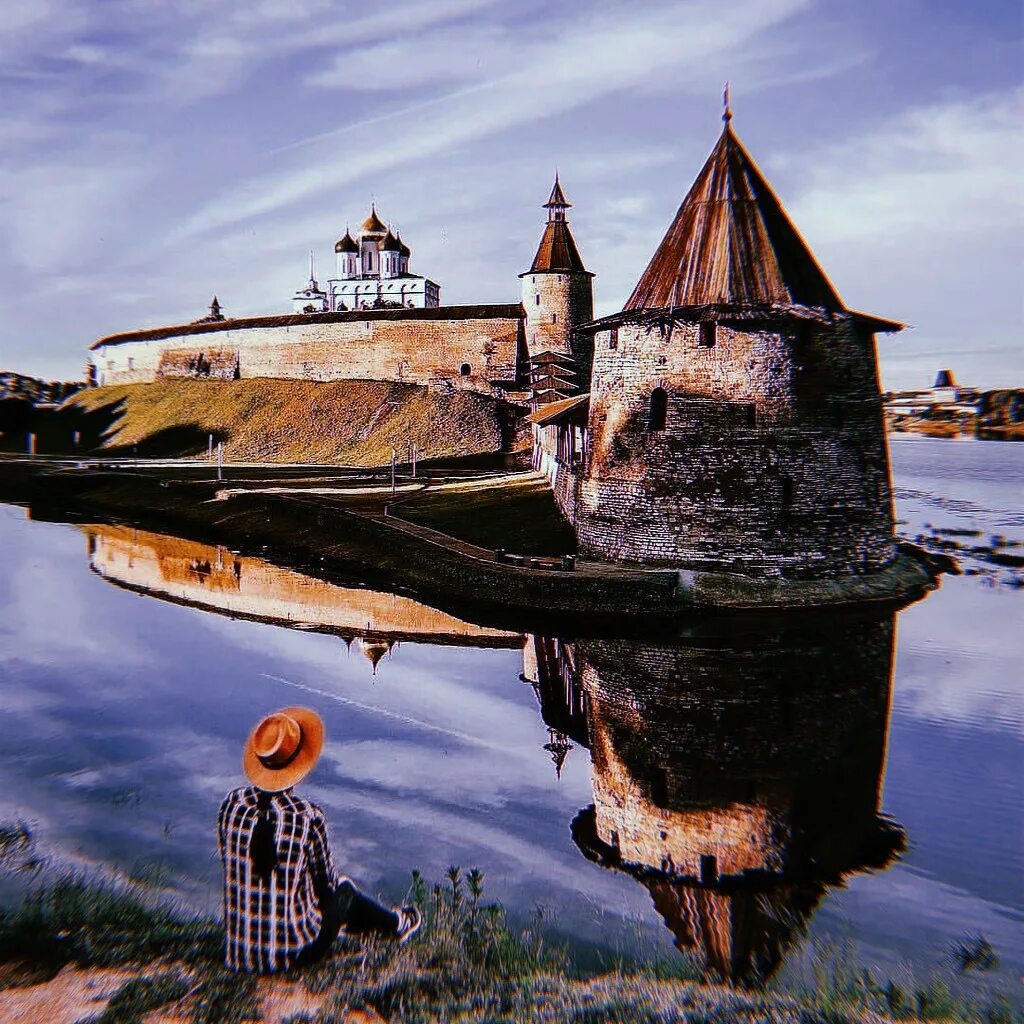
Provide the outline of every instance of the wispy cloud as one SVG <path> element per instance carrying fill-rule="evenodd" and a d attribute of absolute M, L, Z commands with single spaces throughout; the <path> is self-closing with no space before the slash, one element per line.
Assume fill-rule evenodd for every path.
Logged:
<path fill-rule="evenodd" d="M 867 7 L 843 11 L 816 0 L 744 0 L 726 9 L 707 0 L 652 0 L 627 11 L 615 0 L 566 7 L 533 0 L 400 0 L 378 7 L 318 0 L 297 7 L 282 0 L 190 0 L 168 5 L 132 0 L 114 5 L 41 0 L 0 11 L 0 312 L 7 365 L 52 376 L 77 374 L 83 346 L 108 331 L 198 316 L 214 289 L 236 314 L 268 312 L 285 307 L 312 245 L 324 256 L 347 220 L 357 222 L 372 194 L 409 237 L 416 268 L 442 281 L 447 302 L 513 299 L 539 230 L 538 196 L 557 164 L 570 191 L 577 241 L 596 278 L 597 309 L 614 310 L 628 294 L 714 139 L 721 82 L 733 80 L 740 128 L 848 301 L 918 323 L 921 342 L 901 340 L 893 367 L 901 374 L 977 333 L 971 368 L 1000 364 L 1019 341 L 1020 249 L 1011 229 L 1012 170 L 1020 161 L 1018 69 L 998 19 L 974 19 L 967 60 L 938 65 L 918 54 L 919 14 L 893 7 L 881 24 Z M 929 19 L 930 47 L 966 47 L 962 18 Z M 990 294 L 984 325 L 970 324 L 969 296 Z"/>
<path fill-rule="evenodd" d="M 802 0 L 773 0 L 761 4 L 745 3 L 725 20 L 717 9 L 702 4 L 639 10 L 624 21 L 618 8 L 584 20 L 575 19 L 553 34 L 497 50 L 497 77 L 489 60 L 451 54 L 477 55 L 481 38 L 501 38 L 472 28 L 464 40 L 458 33 L 423 37 L 412 41 L 385 44 L 399 68 L 407 65 L 419 83 L 451 78 L 448 67 L 457 68 L 460 77 L 480 77 L 474 88 L 456 91 L 424 116 L 422 106 L 406 107 L 398 117 L 404 121 L 384 140 L 374 132 L 378 125 L 344 126 L 333 136 L 318 135 L 319 148 L 286 170 L 261 176 L 200 210 L 183 228 L 179 238 L 216 230 L 267 214 L 380 171 L 410 164 L 501 131 L 572 110 L 638 83 L 660 80 L 662 87 L 691 87 L 704 76 L 698 69 L 700 58 L 737 50 L 802 7 Z M 379 81 L 387 82 L 387 60 L 378 68 Z"/>

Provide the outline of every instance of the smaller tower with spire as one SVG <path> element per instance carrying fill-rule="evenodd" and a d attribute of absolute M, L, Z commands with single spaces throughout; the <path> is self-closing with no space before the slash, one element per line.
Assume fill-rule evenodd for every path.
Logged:
<path fill-rule="evenodd" d="M 592 274 L 584 266 L 567 221 L 567 212 L 571 205 L 564 194 L 557 172 L 548 201 L 541 207 L 549 211 L 541 241 L 530 269 L 520 276 L 522 283 L 522 300 L 525 311 L 526 342 L 531 359 L 543 352 L 555 352 L 573 356 L 582 367 L 589 369 L 589 359 L 582 359 L 574 349 L 573 332 L 575 328 L 593 319 Z"/>
<path fill-rule="evenodd" d="M 321 289 L 316 279 L 314 250 L 310 249 L 309 254 L 309 276 L 304 288 L 299 289 L 293 296 L 293 311 L 297 313 L 303 313 L 324 312 L 328 307 L 327 293 Z"/>

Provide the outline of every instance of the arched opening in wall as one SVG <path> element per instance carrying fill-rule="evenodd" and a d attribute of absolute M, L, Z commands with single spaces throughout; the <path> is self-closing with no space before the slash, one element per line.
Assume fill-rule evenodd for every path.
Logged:
<path fill-rule="evenodd" d="M 471 366 L 467 363 L 463 363 L 460 367 L 459 374 L 460 372 L 460 376 L 469 376 L 471 373 Z"/>
<path fill-rule="evenodd" d="M 667 392 L 661 387 L 653 389 L 650 400 L 648 428 L 651 432 L 665 430 L 667 415 Z"/>

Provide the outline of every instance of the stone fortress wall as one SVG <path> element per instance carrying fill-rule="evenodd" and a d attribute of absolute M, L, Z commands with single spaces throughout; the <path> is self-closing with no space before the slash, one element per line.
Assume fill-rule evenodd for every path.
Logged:
<path fill-rule="evenodd" d="M 96 342 L 91 353 L 97 385 L 145 383 L 168 377 L 239 379 L 262 377 L 332 381 L 351 379 L 394 380 L 420 384 L 447 384 L 484 392 L 516 391 L 525 375 L 527 357 L 520 304 L 403 310 L 370 310 L 336 313 L 304 314 L 217 321 L 115 335 Z"/>
<path fill-rule="evenodd" d="M 625 324 L 596 333 L 590 409 L 588 462 L 578 486 L 557 488 L 567 513 L 574 513 L 582 552 L 623 561 L 731 571 L 754 575 L 816 576 L 836 571 L 873 572 L 885 566 L 894 554 L 889 470 L 875 366 L 874 341 L 871 331 L 848 316 L 828 324 L 797 320 L 759 327 L 703 323 Z"/>

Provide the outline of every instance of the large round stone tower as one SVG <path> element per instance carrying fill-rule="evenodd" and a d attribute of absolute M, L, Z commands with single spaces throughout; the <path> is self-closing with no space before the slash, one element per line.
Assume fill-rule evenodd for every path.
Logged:
<path fill-rule="evenodd" d="M 900 324 L 847 309 L 733 130 L 727 113 L 724 131 L 622 312 L 596 322 L 589 420 L 590 450 L 579 488 L 576 521 L 581 553 L 610 560 L 771 577 L 811 578 L 875 572 L 895 557 L 889 467 L 875 352 L 875 332 L 900 330 Z"/>
<path fill-rule="evenodd" d="M 522 282 L 522 300 L 526 317 L 525 327 L 527 346 L 531 358 L 543 352 L 565 353 L 578 359 L 579 353 L 573 351 L 573 331 L 593 319 L 592 273 L 586 270 L 569 227 L 566 214 L 572 204 L 567 201 L 557 176 L 545 207 L 548 211 L 548 218 L 542 238 L 530 270 L 520 275 Z"/>

